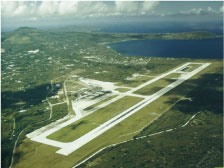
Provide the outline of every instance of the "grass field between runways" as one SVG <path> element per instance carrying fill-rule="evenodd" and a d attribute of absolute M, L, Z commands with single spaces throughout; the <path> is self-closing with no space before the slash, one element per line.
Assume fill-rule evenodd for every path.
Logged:
<path fill-rule="evenodd" d="M 133 79 L 129 80 L 124 80 L 120 82 L 119 82 L 115 85 L 120 86 L 123 87 L 121 86 L 128 87 L 136 87 L 154 78 L 155 77 L 147 76 L 139 76 L 141 77 L 137 77 Z"/>
<path fill-rule="evenodd" d="M 90 131 L 95 128 L 124 111 L 136 104 L 142 100 L 142 98 L 130 96 L 126 96 L 110 104 L 83 118 L 75 122 L 70 125 L 65 127 L 54 133 L 48 136 L 47 138 L 63 142 L 69 142 L 73 141 L 82 136 Z"/>
<path fill-rule="evenodd" d="M 167 86 L 176 80 L 172 79 L 160 79 L 156 81 L 138 90 L 133 93 L 137 94 L 146 95 L 150 95 L 155 93 L 163 88 Z"/>
<path fill-rule="evenodd" d="M 102 100 L 97 103 L 94 104 L 84 109 L 85 110 L 87 111 L 92 109 L 110 100 L 116 97 L 118 95 L 115 95 L 108 97 Z"/>
<path fill-rule="evenodd" d="M 117 88 L 116 91 L 118 91 L 122 93 L 126 92 L 130 90 L 129 88 Z"/>
<path fill-rule="evenodd" d="M 166 79 L 170 79 L 174 78 L 175 79 L 180 77 L 182 75 L 179 73 L 172 73 L 170 74 L 165 77 Z"/>

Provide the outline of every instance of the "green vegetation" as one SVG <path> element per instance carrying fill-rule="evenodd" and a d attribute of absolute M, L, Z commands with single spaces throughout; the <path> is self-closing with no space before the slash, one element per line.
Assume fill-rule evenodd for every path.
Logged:
<path fill-rule="evenodd" d="M 166 133 L 148 138 L 137 140 L 132 141 L 107 150 L 102 154 L 94 159 L 93 161 L 79 167 L 100 167 L 107 164 L 107 167 L 130 167 L 134 165 L 137 167 L 160 167 L 161 165 L 165 167 L 187 167 L 191 168 L 198 167 L 209 167 L 222 166 L 222 154 L 223 156 L 222 147 L 222 128 L 217 126 L 217 125 L 221 126 L 222 122 L 218 116 L 210 115 L 207 114 L 205 124 L 201 125 L 192 125 L 187 128 L 183 128 L 175 131 Z M 218 123 L 214 126 L 211 122 L 214 121 Z M 201 119 L 199 115 L 196 119 Z M 209 120 L 208 117 L 212 117 Z"/>
<path fill-rule="evenodd" d="M 118 91 L 122 93 L 126 92 L 130 90 L 129 88 L 117 88 L 116 91 Z"/>
<path fill-rule="evenodd" d="M 146 127 L 131 141 L 105 150 L 91 159 L 86 163 L 78 167 L 100 167 L 104 165 L 108 167 L 130 167 L 134 165 L 137 167 L 187 167 L 191 168 L 200 167 L 212 167 L 223 166 L 223 148 L 222 144 L 223 128 L 223 118 L 222 114 L 223 100 L 222 94 L 223 90 L 222 86 L 223 82 L 223 70 L 222 62 L 212 62 L 212 65 L 181 85 L 168 93 L 165 97 L 170 97 L 168 103 L 179 99 L 172 96 L 184 96 L 190 99 L 181 101 L 171 108 L 158 119 Z M 173 131 L 140 139 L 135 138 L 166 130 L 172 128 L 177 128 Z M 180 128 L 195 112 L 200 112 L 186 127 Z M 150 107 L 145 107 L 145 109 L 152 111 Z"/>
<path fill-rule="evenodd" d="M 8 41 L 12 43 L 24 44 L 25 43 L 30 43 L 30 38 L 25 36 L 24 37 L 18 36 L 14 36 L 9 38 L 5 41 L 7 42 Z"/>
<path fill-rule="evenodd" d="M 106 102 L 118 96 L 116 95 L 114 95 L 109 97 L 105 99 L 103 99 L 103 100 L 88 107 L 83 110 L 87 110 L 86 111 L 93 109 L 98 106 L 104 103 L 105 102 Z"/>
<path fill-rule="evenodd" d="M 166 34 L 162 36 L 162 39 L 178 39 L 182 40 L 197 39 L 210 38 L 223 37 L 220 35 L 216 35 L 215 33 L 207 32 L 203 31 L 205 32 L 200 31 L 202 32 L 188 32 L 178 33 L 174 33 Z"/>
<path fill-rule="evenodd" d="M 138 136 L 149 135 L 149 134 L 158 132 L 163 131 L 167 129 L 171 129 L 182 126 L 188 120 L 192 117 L 192 116 L 191 112 L 190 114 L 183 113 L 182 111 L 177 110 L 177 108 L 183 108 L 183 106 L 185 106 L 184 108 L 186 108 L 189 103 L 189 100 L 183 100 L 178 103 L 172 108 L 171 108 L 164 113 L 159 119 L 154 121 L 151 125 L 145 128 Z M 169 120 L 172 119 L 172 122 Z M 150 126 L 150 130 L 149 128 Z"/>
<path fill-rule="evenodd" d="M 112 118 L 125 110 L 129 108 L 137 103 L 142 100 L 142 98 L 127 96 L 125 97 L 120 99 L 115 102 L 112 103 L 83 118 L 66 127 L 65 127 L 58 131 L 48 136 L 47 138 L 63 142 L 69 142 L 73 141 L 88 132 L 95 128 L 101 124 Z"/>
<path fill-rule="evenodd" d="M 150 95 L 155 93 L 163 88 L 167 86 L 176 80 L 172 79 L 159 79 L 161 80 L 156 80 L 158 81 L 151 83 L 153 84 L 149 84 L 149 85 L 142 88 L 134 92 L 136 94 L 146 95 Z"/>
<path fill-rule="evenodd" d="M 2 161 L 2 167 L 8 167 L 11 160 L 11 156 L 14 145 L 19 133 L 25 129 L 19 141 L 20 143 L 26 134 L 49 123 L 48 119 L 50 112 L 49 110 L 44 110 L 38 115 L 32 116 L 42 105 L 47 106 L 46 100 L 47 96 L 52 103 L 63 102 L 64 95 L 58 99 L 52 99 L 48 97 L 55 96 L 59 90 L 62 89 L 62 84 L 69 75 L 80 75 L 97 79 L 109 81 L 121 81 L 132 74 L 138 72 L 145 72 L 144 66 L 140 64 L 137 58 L 133 57 L 118 56 L 117 53 L 99 43 L 123 40 L 123 35 L 119 36 L 110 34 L 92 33 L 49 31 L 44 31 L 31 28 L 21 28 L 15 31 L 2 34 L 2 48 L 6 51 L 2 53 L 1 67 L 2 97 L 2 126 L 2 143 L 5 147 L 2 147 L 2 155 L 4 158 Z M 156 58 L 151 61 L 153 66 L 149 66 L 149 69 L 157 69 L 156 67 L 161 67 L 161 71 L 177 65 L 185 60 L 180 60 L 167 66 L 166 64 L 161 64 L 161 59 Z M 10 141 L 13 130 L 13 118 L 20 123 L 15 123 L 16 127 L 15 134 Z M 23 115 L 27 117 L 22 117 L 18 120 L 20 110 L 27 110 Z M 101 70 L 105 71 L 104 75 L 100 74 L 93 75 L 96 70 Z M 84 57 L 93 55 L 97 58 L 91 59 L 87 59 Z M 33 51 L 39 49 L 38 53 L 28 53 L 28 51 Z M 32 122 L 26 119 L 30 115 L 34 121 Z M 123 65 L 124 61 L 130 62 L 130 65 Z M 69 112 L 74 114 L 73 109 L 69 107 Z M 146 62 L 145 59 L 142 58 L 142 62 Z M 52 79 L 52 87 L 50 82 Z"/>
<path fill-rule="evenodd" d="M 136 87 L 148 81 L 149 80 L 150 80 L 154 78 L 150 76 L 140 76 L 142 77 L 138 77 L 133 79 L 126 80 L 128 79 L 121 81 L 123 82 L 118 82 L 117 85 L 119 86 L 132 87 Z"/>
<path fill-rule="evenodd" d="M 151 78 L 153 78 L 154 77 L 150 77 L 152 75 L 157 75 L 165 72 L 166 71 L 170 70 L 170 69 L 178 66 L 184 62 L 189 61 L 186 59 L 177 59 L 171 60 L 173 59 L 155 58 L 150 58 L 152 59 L 145 57 L 143 60 L 141 65 L 138 60 L 143 58 L 135 57 L 121 56 L 123 57 L 119 58 L 123 60 L 118 60 L 118 58 L 114 58 L 112 63 L 110 58 L 104 58 L 100 60 L 103 62 L 97 63 L 93 66 L 89 67 L 86 71 L 81 73 L 80 76 L 81 76 L 107 82 L 114 82 L 118 84 L 120 86 L 135 87 L 147 81 Z M 145 76 L 138 77 L 135 79 L 128 80 L 126 79 L 136 73 L 147 75 L 151 75 L 149 76 L 149 77 Z M 125 65 L 126 64 L 121 64 L 121 62 L 129 62 L 129 64 Z M 96 74 L 95 72 L 102 72 Z"/>
<path fill-rule="evenodd" d="M 169 79 L 175 78 L 173 79 L 178 78 L 179 78 L 181 74 L 179 73 L 173 73 L 169 75 L 164 78 Z"/>
<path fill-rule="evenodd" d="M 63 103 L 63 104 L 54 105 L 52 108 L 53 113 L 52 118 L 52 120 L 54 120 L 62 118 L 66 115 L 68 114 L 68 110 L 67 103 Z"/>
<path fill-rule="evenodd" d="M 205 104 L 207 102 L 207 107 L 211 106 L 210 109 L 218 108 L 216 109 L 221 112 L 222 99 L 220 99 L 221 93 L 220 88 L 222 88 L 222 75 L 216 75 L 218 74 L 222 74 L 222 61 L 218 62 L 209 60 L 213 64 L 195 76 L 191 80 L 184 82 L 185 85 L 179 87 L 162 97 L 146 108 L 131 116 L 102 135 L 70 155 L 65 157 L 55 153 L 58 149 L 34 142 L 27 139 L 19 146 L 18 151 L 21 155 L 19 161 L 16 165 L 17 168 L 31 167 L 34 163 L 37 168 L 41 168 L 47 165 L 52 168 L 71 167 L 81 161 L 103 147 L 111 144 L 116 143 L 133 138 L 137 133 L 129 134 L 139 130 L 143 127 L 148 125 L 153 119 L 153 113 L 160 113 L 166 110 L 181 98 L 184 97 L 190 98 L 191 93 L 196 93 L 195 89 L 200 91 L 201 83 L 206 83 L 205 90 L 209 88 L 211 89 L 211 94 L 213 89 L 217 90 L 218 96 L 215 93 L 211 99 L 218 97 L 210 104 L 204 95 Z M 209 136 L 214 138 L 208 139 L 206 129 L 209 128 L 205 125 L 200 126 L 201 128 L 196 128 L 197 134 L 191 130 L 193 127 L 188 128 L 188 131 L 182 130 L 179 131 L 180 133 L 173 132 L 174 137 L 167 133 L 168 136 L 160 139 L 164 134 L 140 140 L 137 140 L 105 150 L 80 167 L 105 167 L 103 166 L 111 167 L 115 166 L 126 167 L 136 165 L 136 167 L 143 167 L 155 163 L 152 167 L 160 165 L 163 163 L 160 158 L 168 157 L 166 163 L 170 165 L 168 161 L 178 161 L 178 157 L 186 159 L 183 163 L 188 164 L 192 157 L 189 158 L 191 151 L 185 149 L 190 149 L 196 151 L 203 149 L 210 151 L 212 144 L 217 145 L 222 149 L 222 126 L 220 125 L 222 122 L 222 118 L 219 114 L 217 117 L 213 118 L 206 114 L 206 118 L 209 122 L 211 133 Z M 189 147 L 185 148 L 184 144 L 191 144 L 196 134 L 199 139 L 196 143 Z M 187 113 L 188 109 L 184 109 L 184 113 L 181 111 L 178 112 L 179 119 L 186 119 L 189 117 L 181 117 Z M 166 124 L 171 123 L 167 128 L 174 127 L 172 118 L 167 118 Z M 194 159 L 205 156 L 205 152 L 198 155 L 194 155 Z M 215 155 L 217 159 L 221 159 L 223 154 L 218 152 Z M 210 158 L 213 164 L 219 165 L 217 160 Z M 169 155 L 164 155 L 164 157 L 160 157 L 161 153 L 167 151 Z M 198 101 L 201 99 L 200 94 L 207 94 L 203 90 L 198 96 Z M 190 102 L 186 100 L 184 101 L 180 101 L 177 105 Z M 179 148 L 177 144 L 179 144 L 181 141 L 183 145 Z M 203 74 L 210 74 L 205 79 Z M 216 84 L 212 83 L 213 79 L 216 79 Z M 188 152 L 188 155 L 184 155 L 183 151 Z M 194 60 L 197 62 L 204 62 L 201 60 Z M 176 122 L 177 126 L 182 123 L 180 122 Z M 190 110 L 196 107 L 194 104 Z M 204 131 L 202 133 L 201 131 L 202 126 Z M 187 116 L 195 114 L 193 112 Z M 174 148 L 169 148 L 169 146 L 174 146 Z M 170 109 L 168 113 L 173 112 Z M 216 148 L 211 151 L 217 151 Z M 188 168 L 188 165 L 182 165 Z M 172 109 L 176 109 L 174 105 Z M 198 119 L 199 115 L 194 119 Z M 151 138 L 157 138 L 153 140 L 153 142 Z M 215 166 L 207 166 L 211 168 Z M 172 167 L 179 164 L 174 164 Z M 178 147 L 181 151 L 177 150 Z M 179 157 L 180 153 L 183 154 Z M 195 111 L 199 111 L 196 108 Z M 163 127 L 165 130 L 166 126 Z M 200 80 L 204 78 L 205 80 Z M 158 149 L 157 151 L 153 149 Z M 192 99 L 194 101 L 193 96 Z"/>
<path fill-rule="evenodd" d="M 53 97 L 48 97 L 47 100 L 52 104 L 62 103 L 66 101 L 65 96 L 64 94 L 61 94 L 56 97 L 52 96 Z"/>
<path fill-rule="evenodd" d="M 55 154 L 56 148 L 51 147 L 28 140 L 25 135 L 62 117 L 70 113 L 74 114 L 71 105 L 71 97 L 69 97 L 69 108 L 65 103 L 53 106 L 53 111 L 51 120 L 49 120 L 51 111 L 49 105 L 46 100 L 53 104 L 57 103 L 61 103 L 65 101 L 65 94 L 63 93 L 57 98 L 52 98 L 52 96 L 57 96 L 59 91 L 63 90 L 63 83 L 69 75 L 77 75 L 98 80 L 105 81 L 116 82 L 119 86 L 135 87 L 153 78 L 149 76 L 154 76 L 169 70 L 187 61 L 192 61 L 189 59 L 176 59 L 140 57 L 120 55 L 111 49 L 103 45 L 106 43 L 126 40 L 147 39 L 190 39 L 215 38 L 221 36 L 207 32 L 194 32 L 163 34 L 138 34 L 98 33 L 85 30 L 87 32 L 78 32 L 72 29 L 49 30 L 47 31 L 24 27 L 11 32 L 2 33 L 1 39 L 2 47 L 4 51 L 1 56 L 1 90 L 2 100 L 1 98 L 2 109 L 1 126 L 2 148 L 1 152 L 2 158 L 1 167 L 9 167 L 15 142 L 18 138 L 17 149 L 15 157 L 14 167 L 41 167 L 71 167 L 80 160 L 104 146 L 132 138 L 135 134 L 128 136 L 121 136 L 131 131 L 136 130 L 148 123 L 151 118 L 146 118 L 144 121 L 139 115 L 139 120 L 133 123 L 134 119 L 122 122 L 128 126 L 120 124 L 114 129 L 90 143 L 86 146 L 78 151 L 79 155 L 76 153 L 72 154 L 66 158 Z M 78 83 L 74 83 L 75 77 L 67 81 L 69 91 L 77 91 L 72 87 Z M 128 80 L 135 73 L 146 75 Z M 84 125 L 80 123 L 75 130 Z M 28 52 L 38 50 L 40 51 L 36 53 Z M 213 93 L 205 91 L 203 92 L 213 95 Z M 213 75 L 211 79 L 216 79 Z M 216 88 L 220 91 L 222 88 Z M 170 103 L 165 106 L 169 107 Z M 179 92 L 184 92 L 180 89 Z M 204 60 L 210 62 L 211 60 Z"/>
<path fill-rule="evenodd" d="M 82 88 L 84 88 L 84 86 L 79 83 L 74 79 L 72 80 L 66 81 L 66 85 L 67 91 L 77 91 L 81 89 Z"/>

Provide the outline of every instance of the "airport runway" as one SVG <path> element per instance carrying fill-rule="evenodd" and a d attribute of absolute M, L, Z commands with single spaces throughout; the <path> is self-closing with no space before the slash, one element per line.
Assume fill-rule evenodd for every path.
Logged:
<path fill-rule="evenodd" d="M 144 100 L 133 106 L 127 110 L 118 115 L 104 123 L 98 127 L 89 132 L 76 140 L 72 142 L 68 143 L 68 146 L 57 151 L 56 153 L 58 153 L 64 155 L 68 155 L 81 147 L 97 137 L 116 125 L 141 109 L 147 105 L 160 97 L 172 89 L 176 87 L 182 83 L 186 80 L 190 78 L 197 73 L 208 66 L 210 64 L 206 63 L 208 64 L 204 64 L 198 68 L 193 71 L 189 73 L 187 73 L 181 78 L 167 86 L 154 94 L 150 96 Z M 148 83 L 144 86 L 147 86 L 149 82 L 145 82 Z M 176 69 L 178 70 L 182 69 L 180 68 Z M 174 70 L 173 70 L 173 72 L 177 72 Z M 165 76 L 162 75 L 164 78 L 166 75 Z M 161 79 L 160 76 L 159 79 Z"/>
<path fill-rule="evenodd" d="M 116 116 L 89 132 L 74 141 L 66 143 L 60 142 L 54 140 L 50 140 L 46 138 L 47 136 L 68 125 L 78 119 L 72 118 L 64 123 L 59 124 L 56 128 L 53 128 L 43 132 L 42 134 L 36 134 L 35 136 L 35 131 L 32 133 L 27 135 L 27 137 L 34 141 L 61 148 L 61 149 L 56 152 L 56 153 L 64 155 L 68 155 L 73 152 L 80 148 L 86 144 L 99 136 L 116 125 L 135 113 L 147 105 L 154 101 L 182 83 L 210 65 L 210 63 L 195 63 L 189 62 L 179 67 L 161 75 L 160 75 L 137 87 L 132 89 L 124 94 L 123 95 L 123 96 L 131 94 L 137 90 L 142 88 L 170 74 L 175 73 L 179 73 L 183 74 L 182 76 L 175 81 L 157 92 L 154 94 L 146 97 L 145 99 L 128 109 Z M 180 70 L 182 70 L 190 64 L 197 64 L 202 65 L 198 67 L 198 68 L 191 72 L 184 72 Z M 109 104 L 115 100 L 110 100 L 112 101 L 105 102 Z"/>

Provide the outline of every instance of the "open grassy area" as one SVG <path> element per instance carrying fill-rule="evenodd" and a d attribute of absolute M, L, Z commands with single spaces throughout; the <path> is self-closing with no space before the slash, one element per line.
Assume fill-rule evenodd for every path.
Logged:
<path fill-rule="evenodd" d="M 117 88 L 116 91 L 118 91 L 122 93 L 126 92 L 130 90 L 129 88 Z"/>
<path fill-rule="evenodd" d="M 28 43 L 32 42 L 31 41 L 30 37 L 26 36 L 22 37 L 18 35 L 16 36 L 14 36 L 7 39 L 7 41 L 14 43 L 21 44 Z"/>
<path fill-rule="evenodd" d="M 119 81 L 116 85 L 120 86 L 131 87 L 136 87 L 148 81 L 149 80 L 153 79 L 153 77 L 149 76 L 139 76 L 141 77 L 137 77 L 133 79 L 128 80 L 124 80 L 120 82 Z"/>
<path fill-rule="evenodd" d="M 65 97 L 66 96 L 62 95 L 54 98 L 51 97 L 46 99 L 52 104 L 55 104 L 64 102 L 65 101 Z"/>
<path fill-rule="evenodd" d="M 106 102 L 116 97 L 118 95 L 114 95 L 109 97 L 105 99 L 104 99 L 99 102 L 92 105 L 84 109 L 84 110 L 88 111 L 86 110 L 90 110 L 104 103 L 105 102 Z"/>
<path fill-rule="evenodd" d="M 155 93 L 168 85 L 175 81 L 174 79 L 161 79 L 159 80 L 158 80 L 138 90 L 133 93 L 137 94 L 146 95 L 150 95 Z"/>
<path fill-rule="evenodd" d="M 166 79 L 179 78 L 181 74 L 179 73 L 173 73 L 171 74 L 170 74 L 165 77 Z"/>
<path fill-rule="evenodd" d="M 162 134 L 150 137 L 144 139 L 136 140 L 105 150 L 102 154 L 97 156 L 89 162 L 79 167 L 91 167 L 95 168 L 102 167 L 106 164 L 108 168 L 117 167 L 132 167 L 132 166 L 145 168 L 152 167 L 176 167 L 186 167 L 190 168 L 201 167 L 218 167 L 223 166 L 222 159 L 223 152 L 222 149 L 222 119 L 218 118 L 221 116 L 216 116 L 213 114 L 206 113 L 206 118 L 201 117 L 200 115 L 196 117 L 194 121 L 199 120 L 204 120 L 204 124 L 195 124 L 191 122 L 189 126 L 184 128 L 178 129 L 175 131 Z M 216 122 L 216 125 L 212 124 L 212 122 Z"/>
<path fill-rule="evenodd" d="M 183 111 L 178 110 L 179 108 L 183 108 L 184 105 L 185 107 L 189 104 L 189 100 L 185 99 L 187 100 L 182 100 L 177 102 L 174 106 L 169 109 L 167 109 L 163 115 L 156 120 L 149 126 L 144 129 L 138 136 L 148 135 L 152 133 L 154 133 L 168 129 L 170 129 L 178 127 L 184 124 L 188 120 L 192 117 L 192 113 L 187 114 L 182 112 Z M 172 118 L 172 123 L 171 121 Z"/>
<path fill-rule="evenodd" d="M 84 86 L 80 84 L 81 83 L 76 81 L 76 80 L 68 80 L 70 81 L 66 81 L 66 90 L 69 91 L 74 91 L 74 92 L 79 90 L 86 87 L 84 87 Z"/>
<path fill-rule="evenodd" d="M 63 142 L 69 142 L 73 141 L 103 123 L 115 116 L 134 105 L 140 101 L 142 100 L 142 98 L 127 96 L 125 97 L 120 99 L 101 109 L 100 109 L 93 113 L 81 119 L 66 127 L 65 127 L 58 131 L 48 136 L 47 138 Z"/>

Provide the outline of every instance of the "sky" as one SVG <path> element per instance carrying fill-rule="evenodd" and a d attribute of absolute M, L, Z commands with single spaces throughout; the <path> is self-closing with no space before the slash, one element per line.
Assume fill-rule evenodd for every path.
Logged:
<path fill-rule="evenodd" d="M 1 8 L 1 20 L 2 30 L 13 29 L 24 26 L 35 27 L 42 27 L 76 25 L 88 24 L 93 25 L 120 23 L 131 23 L 160 21 L 162 22 L 169 21 L 184 22 L 182 21 L 195 22 L 222 22 L 224 9 L 223 2 L 219 1 L 182 1 L 184 2 L 176 1 L 105 1 L 84 1 L 86 2 L 78 1 L 2 1 Z"/>

